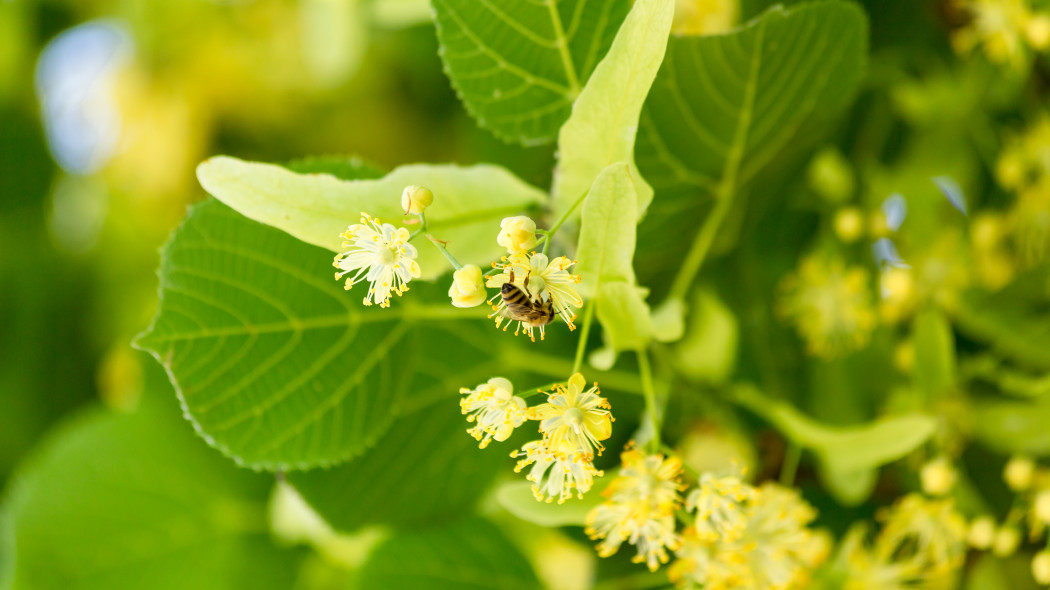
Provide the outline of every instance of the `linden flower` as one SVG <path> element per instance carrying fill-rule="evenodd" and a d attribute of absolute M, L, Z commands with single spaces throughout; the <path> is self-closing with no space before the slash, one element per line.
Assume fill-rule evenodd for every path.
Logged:
<path fill-rule="evenodd" d="M 480 305 L 485 301 L 487 296 L 482 271 L 477 265 L 467 264 L 453 273 L 453 282 L 448 293 L 454 306 L 462 308 L 473 307 Z"/>
<path fill-rule="evenodd" d="M 528 409 L 528 418 L 540 421 L 539 429 L 551 450 L 556 453 L 562 453 L 571 458 L 581 457 L 589 461 L 593 459 L 595 448 L 600 456 L 604 448 L 600 442 L 611 437 L 611 417 L 610 407 L 606 399 L 600 396 L 597 384 L 585 390 L 586 382 L 582 374 L 576 373 L 570 377 L 566 385 L 557 384 L 548 395 L 548 402 Z"/>
<path fill-rule="evenodd" d="M 584 494 L 593 486 L 593 478 L 602 476 L 603 472 L 596 469 L 589 458 L 579 454 L 572 454 L 572 448 L 553 448 L 549 446 L 549 439 L 527 442 L 520 451 L 511 452 L 511 457 L 517 457 L 524 454 L 524 458 L 518 461 L 514 472 L 521 472 L 526 466 L 533 465 L 525 478 L 533 483 L 532 490 L 537 500 L 550 503 L 557 497 L 559 505 L 571 497 L 575 488 L 578 498 L 582 499 Z"/>
<path fill-rule="evenodd" d="M 571 274 L 567 269 L 576 263 L 563 256 L 551 260 L 543 253 L 511 255 L 492 265 L 500 271 L 487 279 L 486 286 L 500 289 L 509 282 L 522 291 L 535 307 L 548 309 L 545 317 L 533 321 L 517 315 L 509 308 L 501 293 L 494 295 L 489 301 L 499 300 L 493 307 L 496 326 L 501 327 L 503 320 L 510 320 L 508 324 L 518 321 L 519 325 L 515 332 L 523 331 L 534 340 L 534 329 L 539 328 L 541 340 L 545 332 L 545 325 L 553 320 L 553 315 L 557 315 L 574 331 L 576 314 L 571 308 L 581 308 L 583 303 L 574 286 L 581 281 L 579 276 Z"/>
<path fill-rule="evenodd" d="M 341 235 L 345 240 L 341 247 L 350 249 L 335 256 L 334 266 L 342 271 L 335 274 L 337 280 L 350 273 L 355 273 L 345 280 L 345 289 L 349 290 L 359 281 L 367 281 L 371 284 L 364 300 L 365 305 L 377 304 L 381 307 L 389 307 L 392 294 L 400 296 L 408 289 L 407 284 L 422 273 L 415 259 L 418 255 L 416 248 L 408 242 L 410 235 L 406 228 L 398 228 L 362 212 L 361 223 L 352 225 Z"/>
<path fill-rule="evenodd" d="M 1026 60 L 1026 45 L 1038 50 L 1045 49 L 1050 39 L 1045 15 L 1034 13 L 1024 0 L 960 0 L 959 5 L 971 15 L 971 22 L 952 35 L 952 44 L 958 53 L 967 53 L 979 44 L 990 61 L 998 63 L 1007 63 L 1017 68 L 1023 68 Z"/>
<path fill-rule="evenodd" d="M 872 308 L 867 270 L 856 266 L 847 268 L 841 258 L 813 255 L 803 260 L 797 272 L 789 275 L 781 281 L 778 314 L 794 321 L 811 354 L 827 358 L 860 349 L 866 344 L 876 324 L 876 316 Z"/>
<path fill-rule="evenodd" d="M 666 458 L 660 454 L 648 455 L 634 449 L 629 449 L 621 455 L 623 467 L 620 474 L 603 493 L 609 500 L 593 509 L 587 516 L 585 532 L 593 539 L 604 539 L 597 546 L 600 557 L 607 557 L 617 552 L 624 541 L 636 546 L 639 552 L 632 560 L 637 563 L 645 562 L 648 568 L 653 571 L 669 560 L 667 549 L 677 549 L 679 541 L 675 531 L 674 511 L 680 502 L 678 477 L 682 469 L 682 462 L 676 457 Z"/>
<path fill-rule="evenodd" d="M 709 473 L 704 473 L 700 478 L 698 487 L 689 494 L 686 501 L 686 511 L 697 511 L 695 526 L 698 538 L 709 542 L 719 540 L 734 541 L 740 538 L 747 524 L 746 505 L 755 499 L 756 490 L 736 477 L 716 477 Z"/>
<path fill-rule="evenodd" d="M 506 378 L 494 377 L 473 389 L 461 388 L 459 393 L 467 395 L 460 402 L 462 414 L 468 414 L 467 422 L 476 422 L 476 426 L 466 431 L 479 441 L 479 448 L 486 448 L 493 439 L 501 442 L 507 439 L 516 427 L 520 426 L 526 419 L 526 403 L 521 397 L 513 396 L 513 385 Z"/>

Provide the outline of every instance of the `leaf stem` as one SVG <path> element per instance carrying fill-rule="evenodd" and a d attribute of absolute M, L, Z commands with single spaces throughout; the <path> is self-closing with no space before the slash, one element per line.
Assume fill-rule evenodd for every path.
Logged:
<path fill-rule="evenodd" d="M 594 301 L 589 301 L 585 303 L 584 316 L 572 371 L 572 374 L 578 373 L 581 369 L 587 343 L 596 305 Z"/>
<path fill-rule="evenodd" d="M 797 442 L 789 441 L 781 468 L 779 479 L 780 483 L 787 488 L 793 486 L 803 449 Z"/>
<path fill-rule="evenodd" d="M 587 196 L 589 192 L 589 187 L 573 204 L 555 223 L 553 226 L 546 231 L 545 242 L 542 252 L 545 256 L 548 253 L 549 247 L 553 240 L 553 236 L 572 214 L 581 204 Z"/>
<path fill-rule="evenodd" d="M 661 447 L 660 439 L 661 421 L 657 409 L 655 389 L 653 385 L 653 378 L 647 350 L 639 348 L 637 355 L 639 366 L 639 371 L 643 392 L 645 398 L 646 412 L 649 418 L 652 431 L 652 437 L 648 442 L 649 453 L 657 453 Z"/>
<path fill-rule="evenodd" d="M 715 207 L 705 220 L 678 272 L 672 285 L 668 299 L 684 299 L 704 262 L 716 235 L 727 215 L 733 200 L 732 189 L 719 190 Z"/>
<path fill-rule="evenodd" d="M 427 228 L 427 223 L 424 213 L 418 215 L 420 222 L 420 228 L 410 236 L 409 240 L 421 233 L 438 249 L 453 267 L 457 270 L 461 269 L 463 265 L 448 251 L 443 242 L 432 235 Z"/>

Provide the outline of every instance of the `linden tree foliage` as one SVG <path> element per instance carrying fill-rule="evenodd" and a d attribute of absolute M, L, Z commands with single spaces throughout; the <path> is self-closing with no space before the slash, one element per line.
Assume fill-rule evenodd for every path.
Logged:
<path fill-rule="evenodd" d="M 132 415 L 96 410 L 87 411 L 62 426 L 28 462 L 2 505 L 7 530 L 0 546 L 8 573 L 0 578 L 11 590 L 156 588 L 161 589 L 285 589 L 291 587 L 304 551 L 273 546 L 265 513 L 273 478 L 243 470 L 231 469 L 231 463 L 202 444 L 179 415 L 177 404 L 159 378 L 147 391 L 141 407 Z"/>
<path fill-rule="evenodd" d="M 439 52 L 452 83 L 467 108 L 481 125 L 506 140 L 529 145 L 546 143 L 553 139 L 573 108 L 574 102 L 611 43 L 630 5 L 628 0 L 550 0 L 503 2 L 495 0 L 434 0 L 432 4 L 440 47 Z"/>
<path fill-rule="evenodd" d="M 361 588 L 425 588 L 437 590 L 487 590 L 494 588 L 513 590 L 540 590 L 542 586 L 528 563 L 498 528 L 482 519 L 464 520 L 453 526 L 428 531 L 407 533 L 390 539 L 378 547 L 360 573 L 357 585 Z"/>

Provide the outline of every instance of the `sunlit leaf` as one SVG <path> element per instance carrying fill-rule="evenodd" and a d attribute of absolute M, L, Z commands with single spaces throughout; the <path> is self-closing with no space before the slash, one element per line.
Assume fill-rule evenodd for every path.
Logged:
<path fill-rule="evenodd" d="M 403 217 L 400 198 L 403 189 L 409 185 L 424 185 L 435 194 L 435 203 L 427 211 L 428 228 L 437 238 L 447 241 L 449 249 L 460 257 L 462 262 L 486 265 L 504 253 L 495 240 L 501 218 L 520 214 L 546 200 L 544 193 L 525 183 L 503 168 L 491 165 L 460 166 L 419 164 L 399 167 L 380 179 L 343 180 L 326 173 L 298 174 L 280 166 L 250 162 L 222 156 L 207 160 L 198 167 L 198 179 L 208 192 L 246 217 L 278 228 L 305 242 L 336 252 L 341 250 L 342 234 L 349 224 L 358 223 L 362 211 L 396 225 Z M 437 249 L 423 242 L 418 248 L 423 279 L 434 278 L 451 271 L 449 264 Z"/>
<path fill-rule="evenodd" d="M 674 10 L 674 0 L 636 0 L 606 56 L 598 66 L 573 107 L 572 114 L 558 134 L 558 162 L 554 190 L 554 211 L 559 214 L 566 211 L 592 184 L 601 172 L 616 162 L 628 162 L 637 200 L 637 215 L 643 214 L 652 199 L 653 190 L 639 173 L 634 162 L 635 140 L 642 108 L 664 56 Z"/>
<path fill-rule="evenodd" d="M 607 472 L 605 476 L 596 480 L 590 491 L 581 499 L 574 496 L 563 503 L 537 501 L 532 491 L 532 483 L 525 481 L 517 481 L 505 483 L 498 488 L 496 497 L 500 505 L 513 515 L 523 520 L 542 526 L 550 527 L 567 526 L 584 526 L 587 514 L 607 499 L 600 493 L 615 478 L 615 474 Z"/>
<path fill-rule="evenodd" d="M 955 344 L 950 325 L 942 312 L 934 307 L 919 313 L 915 319 L 913 329 L 913 343 L 915 351 L 915 360 L 914 381 L 917 390 L 929 400 L 934 400 L 949 392 L 955 383 Z"/>
<path fill-rule="evenodd" d="M 867 25 L 863 11 L 853 3 L 836 1 L 807 4 L 789 9 L 776 6 L 739 30 L 728 34 L 700 37 L 673 37 L 643 112 L 638 141 L 638 163 L 644 175 L 659 189 L 689 186 L 716 192 L 746 184 L 777 156 L 792 148 L 797 133 L 808 123 L 826 117 L 849 99 L 865 72 Z"/>
<path fill-rule="evenodd" d="M 361 453 L 381 435 L 394 420 L 393 410 L 404 395 L 444 394 L 449 376 L 471 376 L 483 367 L 476 361 L 492 356 L 494 333 L 478 322 L 464 326 L 453 318 L 481 317 L 473 310 L 458 310 L 449 305 L 443 287 L 415 286 L 388 309 L 362 306 L 359 293 L 347 292 L 332 277 L 330 254 L 242 216 L 213 200 L 196 206 L 162 252 L 160 306 L 152 325 L 136 344 L 152 353 L 167 369 L 190 420 L 208 442 L 243 465 L 266 469 L 299 469 L 340 462 Z M 425 341 L 442 341 L 442 356 L 420 354 L 418 346 Z"/>
<path fill-rule="evenodd" d="M 514 545 L 509 542 L 499 529 L 486 521 L 475 519 L 446 528 L 414 533 L 404 533 L 392 537 L 377 548 L 362 568 L 358 582 L 359 588 L 393 590 L 411 590 L 424 588 L 431 590 L 540 590 L 541 586 L 529 564 Z"/>
<path fill-rule="evenodd" d="M 576 256 L 577 262 L 574 272 L 580 276 L 579 293 L 586 298 L 594 298 L 603 282 L 618 281 L 634 284 L 635 280 L 633 261 L 636 239 L 636 221 L 637 215 L 636 194 L 629 167 L 626 163 L 620 162 L 611 165 L 601 171 L 590 188 L 582 208 L 581 224 Z"/>
<path fill-rule="evenodd" d="M 573 102 L 610 44 L 628 8 L 629 2 L 624 0 L 433 0 L 441 59 L 453 85 L 467 108 L 480 124 L 505 140 L 531 145 L 549 142 L 569 115 Z"/>
<path fill-rule="evenodd" d="M 276 549 L 270 542 L 266 519 L 266 502 L 273 478 L 238 469 L 202 443 L 179 414 L 176 401 L 164 390 L 148 392 L 141 408 L 133 416 L 90 410 L 59 429 L 25 465 L 14 483 L 4 508 L 9 537 L 0 551 L 11 561 L 11 590 L 141 589 L 178 590 L 186 588 L 224 590 L 286 589 L 292 586 L 296 573 L 299 552 Z"/>

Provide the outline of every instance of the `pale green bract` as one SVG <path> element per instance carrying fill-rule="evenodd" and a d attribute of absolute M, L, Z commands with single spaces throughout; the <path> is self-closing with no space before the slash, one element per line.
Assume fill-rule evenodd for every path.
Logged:
<path fill-rule="evenodd" d="M 607 499 L 601 493 L 615 478 L 617 474 L 608 472 L 602 477 L 595 480 L 595 484 L 583 498 L 571 497 L 563 503 L 537 502 L 532 491 L 532 483 L 525 481 L 507 482 L 496 489 L 496 499 L 501 507 L 520 519 L 545 527 L 574 526 L 584 526 L 589 512 Z"/>
<path fill-rule="evenodd" d="M 584 297 L 594 299 L 597 306 L 597 316 L 602 325 L 606 341 L 615 351 L 642 349 L 651 339 L 653 333 L 649 308 L 636 284 L 633 264 L 636 236 L 637 205 L 635 187 L 629 165 L 622 161 L 606 167 L 597 177 L 588 192 L 582 208 L 576 271 L 581 278 L 579 290 Z"/>
<path fill-rule="evenodd" d="M 903 457 L 923 443 L 933 435 L 936 428 L 936 420 L 929 416 L 917 413 L 883 417 L 868 424 L 853 426 L 834 426 L 823 424 L 806 416 L 789 403 L 768 398 L 748 386 L 740 386 L 734 392 L 734 399 L 770 422 L 788 438 L 800 446 L 813 450 L 827 467 L 840 472 L 850 473 L 878 467 Z"/>
<path fill-rule="evenodd" d="M 635 187 L 638 215 L 644 214 L 653 196 L 653 190 L 639 173 L 634 163 L 634 146 L 643 104 L 663 60 L 674 11 L 674 0 L 637 0 L 620 29 L 607 55 L 598 66 L 573 106 L 572 114 L 558 134 L 558 160 L 553 195 L 555 213 L 559 215 L 567 210 L 591 185 L 602 170 L 616 162 L 627 162 L 631 169 L 631 177 Z"/>
<path fill-rule="evenodd" d="M 337 252 L 342 249 L 342 234 L 350 224 L 358 224 L 362 211 L 397 226 L 404 215 L 400 202 L 401 191 L 410 184 L 429 188 L 435 196 L 435 203 L 427 212 L 429 231 L 437 238 L 448 242 L 449 249 L 459 256 L 461 262 L 486 266 L 505 252 L 496 242 L 500 219 L 520 214 L 546 201 L 546 195 L 499 166 L 483 164 L 470 166 L 420 164 L 401 166 L 380 179 L 343 180 L 327 174 L 298 174 L 276 165 L 243 161 L 221 155 L 203 162 L 196 172 L 205 190 L 246 217 L 277 228 L 305 242 Z M 424 279 L 434 279 L 450 271 L 451 267 L 439 251 L 421 239 L 418 261 Z"/>
<path fill-rule="evenodd" d="M 448 76 L 467 109 L 481 125 L 503 139 L 527 145 L 548 143 L 568 117 L 574 101 L 611 42 L 628 8 L 629 0 L 433 0 L 433 6 L 441 56 Z"/>

